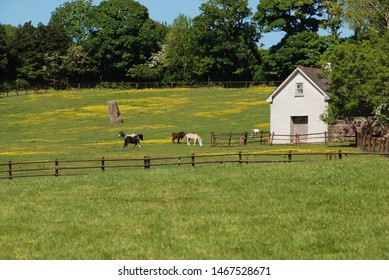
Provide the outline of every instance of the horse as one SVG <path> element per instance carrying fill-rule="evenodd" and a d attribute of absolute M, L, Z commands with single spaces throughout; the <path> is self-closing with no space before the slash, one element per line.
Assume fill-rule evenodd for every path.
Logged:
<path fill-rule="evenodd" d="M 123 132 L 119 132 L 118 137 L 122 137 L 124 140 L 124 144 L 123 148 L 129 147 L 128 146 L 129 143 L 134 144 L 134 148 L 137 147 L 141 148 L 140 141 L 141 140 L 143 140 L 143 135 L 141 134 L 130 134 L 130 135 Z"/>
<path fill-rule="evenodd" d="M 188 147 L 189 146 L 191 145 L 190 142 L 192 138 L 194 141 L 194 146 L 196 145 L 196 141 L 198 142 L 201 147 L 203 145 L 203 141 L 201 137 L 199 135 L 192 133 L 188 133 L 184 136 L 186 139 Z"/>
<path fill-rule="evenodd" d="M 250 136 L 251 138 L 259 134 L 260 132 L 260 130 L 258 129 L 253 129 L 253 131 L 252 131 Z"/>
<path fill-rule="evenodd" d="M 180 132 L 173 132 L 172 135 L 172 143 L 175 143 L 176 138 L 177 139 L 177 143 L 180 143 L 180 139 L 181 141 L 185 136 L 186 133 L 182 131 Z"/>

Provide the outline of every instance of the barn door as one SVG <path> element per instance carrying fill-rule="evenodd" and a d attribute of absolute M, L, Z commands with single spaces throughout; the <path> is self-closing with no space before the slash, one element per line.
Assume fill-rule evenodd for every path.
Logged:
<path fill-rule="evenodd" d="M 302 136 L 299 136 L 299 141 L 302 142 L 306 142 L 307 138 L 308 130 L 308 116 L 294 116 L 296 117 L 291 117 L 291 142 L 295 142 L 295 135 L 298 134 Z"/>

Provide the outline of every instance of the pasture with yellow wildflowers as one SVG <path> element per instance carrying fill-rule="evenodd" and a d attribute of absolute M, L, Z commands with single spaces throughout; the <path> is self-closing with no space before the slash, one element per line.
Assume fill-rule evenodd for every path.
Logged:
<path fill-rule="evenodd" d="M 306 163 L 228 164 L 153 168 L 149 169 L 116 169 L 87 176 L 35 178 L 0 180 L 0 259 L 138 259 L 142 260 L 165 259 L 389 259 L 388 215 L 389 211 L 388 159 L 383 157 L 350 157 L 346 160 Z M 112 91 L 102 90 L 60 92 L 3 98 L 0 103 L 0 162 L 65 159 L 86 159 L 136 157 L 148 155 L 152 157 L 212 153 L 226 153 L 244 152 L 267 153 L 278 151 L 335 151 L 339 149 L 355 151 L 353 147 L 333 145 L 272 146 L 253 144 L 242 147 L 209 147 L 209 132 L 221 133 L 250 131 L 254 128 L 269 130 L 269 106 L 264 101 L 273 88 L 251 88 L 247 89 L 180 89 Z M 203 148 L 170 143 L 171 131 L 197 132 L 204 140 Z M 144 134 L 145 140 L 140 149 L 122 149 L 123 140 L 117 137 L 119 131 Z M 109 120 L 107 101 L 116 100 L 123 116 L 124 123 L 112 125 Z"/>

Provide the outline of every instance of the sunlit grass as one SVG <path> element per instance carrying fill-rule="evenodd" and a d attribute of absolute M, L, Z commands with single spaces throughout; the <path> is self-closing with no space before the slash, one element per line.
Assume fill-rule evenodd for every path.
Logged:
<path fill-rule="evenodd" d="M 110 170 L 90 176 L 3 181 L 0 190 L 2 226 L 0 230 L 1 259 L 389 259 L 388 219 L 389 205 L 387 201 L 389 193 L 387 182 L 389 178 L 379 170 L 387 165 L 387 159 L 376 157 L 373 166 L 370 158 L 362 157 L 339 161 L 315 163 L 249 165 L 216 165 L 192 167 L 154 168 L 150 170 Z M 366 176 L 360 176 L 360 164 L 365 165 Z"/>
<path fill-rule="evenodd" d="M 340 160 L 325 161 L 322 154 L 320 162 L 300 163 L 224 164 L 164 167 L 107 169 L 104 173 L 99 169 L 91 171 L 91 175 L 72 177 L 25 178 L 0 180 L 0 259 L 389 259 L 389 210 L 388 159 L 383 157 L 350 156 Z M 250 159 L 258 157 L 270 158 L 269 153 L 335 152 L 339 150 L 357 151 L 355 147 L 340 143 L 293 146 L 283 145 L 251 144 L 241 147 L 210 147 L 209 133 L 250 132 L 254 127 L 267 131 L 269 127 L 269 106 L 264 100 L 275 88 L 260 87 L 245 89 L 156 89 L 123 91 L 101 90 L 59 92 L 3 98 L 0 103 L 0 163 L 15 161 L 86 159 L 137 157 L 182 156 L 196 154 L 251 153 Z M 170 143 L 172 131 L 197 132 L 204 140 L 204 147 Z M 119 131 L 142 133 L 145 138 L 141 148 L 123 149 L 123 139 L 117 137 Z M 106 102 L 116 100 L 124 118 L 123 124 L 110 124 Z"/>
<path fill-rule="evenodd" d="M 3 144 L 0 148 L 0 161 L 18 160 L 51 159 L 53 154 L 69 159 L 89 156 L 96 157 L 117 157 L 123 155 L 122 146 L 122 140 L 117 137 L 118 131 L 124 131 L 128 133 L 141 133 L 146 137 L 141 151 L 129 151 L 125 153 L 142 153 L 155 156 L 192 152 L 191 148 L 187 148 L 183 145 L 169 145 L 172 132 L 177 131 L 194 132 L 200 134 L 204 140 L 204 148 L 195 152 L 211 153 L 209 145 L 209 136 L 211 131 L 220 133 L 249 131 L 259 127 L 264 129 L 268 126 L 269 106 L 264 100 L 268 94 L 269 88 L 260 87 L 249 89 L 156 89 L 122 91 L 102 90 L 78 91 L 64 91 L 41 94 L 27 95 L 3 99 L 1 106 L 1 112 L 5 117 L 0 120 L 2 128 L 0 132 Z M 110 124 L 108 114 L 108 101 L 116 100 L 124 120 L 123 124 Z M 257 149 L 254 147 L 243 147 L 247 149 Z M 90 147 L 86 151 L 83 147 Z"/>

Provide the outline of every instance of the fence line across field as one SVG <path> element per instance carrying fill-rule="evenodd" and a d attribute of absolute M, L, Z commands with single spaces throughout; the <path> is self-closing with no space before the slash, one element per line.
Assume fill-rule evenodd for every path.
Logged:
<path fill-rule="evenodd" d="M 17 85 L 1 88 L 0 86 L 0 97 L 5 97 L 28 94 L 35 94 L 48 92 L 49 90 L 64 91 L 76 90 L 80 91 L 84 89 L 96 89 L 100 90 L 105 89 L 116 89 L 120 90 L 143 89 L 190 88 L 210 88 L 214 87 L 231 88 L 245 88 L 267 86 L 275 87 L 280 85 L 283 81 L 219 81 L 197 82 L 119 82 L 106 82 L 102 81 L 98 82 L 85 82 L 79 83 L 66 80 L 58 80 L 52 79 L 50 83 L 45 85 L 35 85 L 22 87 Z"/>
<path fill-rule="evenodd" d="M 327 144 L 335 140 L 339 142 L 340 141 L 356 141 L 356 135 L 346 135 L 334 137 L 331 133 L 326 132 L 305 134 L 279 134 L 274 132 L 264 131 L 259 131 L 258 133 L 254 134 L 246 132 L 234 133 L 235 132 L 223 133 L 210 132 L 210 147 L 219 146 L 243 146 L 252 143 L 256 143 L 272 145 L 280 141 L 284 144 L 286 143 L 296 145 L 311 143 L 323 143 Z"/>
<path fill-rule="evenodd" d="M 325 152 L 293 153 L 290 151 L 286 153 L 235 153 L 225 154 L 197 155 L 193 154 L 185 156 L 175 156 L 157 157 L 143 156 L 145 157 L 131 158 L 107 159 L 103 157 L 99 159 L 71 160 L 61 160 L 57 159 L 53 161 L 48 160 L 23 162 L 15 162 L 9 161 L 8 163 L 0 164 L 0 179 L 10 179 L 26 177 L 58 176 L 65 176 L 86 175 L 92 173 L 84 171 L 100 170 L 104 173 L 107 169 L 122 168 L 139 168 L 150 169 L 151 167 L 170 166 L 184 166 L 188 165 L 194 167 L 197 165 L 236 163 L 242 164 L 259 163 L 281 163 L 304 162 L 314 162 L 326 160 L 342 160 L 350 155 L 377 155 L 376 153 L 369 153 L 363 152 L 357 153 L 343 152 L 340 150 L 337 152 Z M 389 156 L 389 153 L 380 153 L 378 155 Z M 73 171 L 69 174 L 67 171 Z"/>

